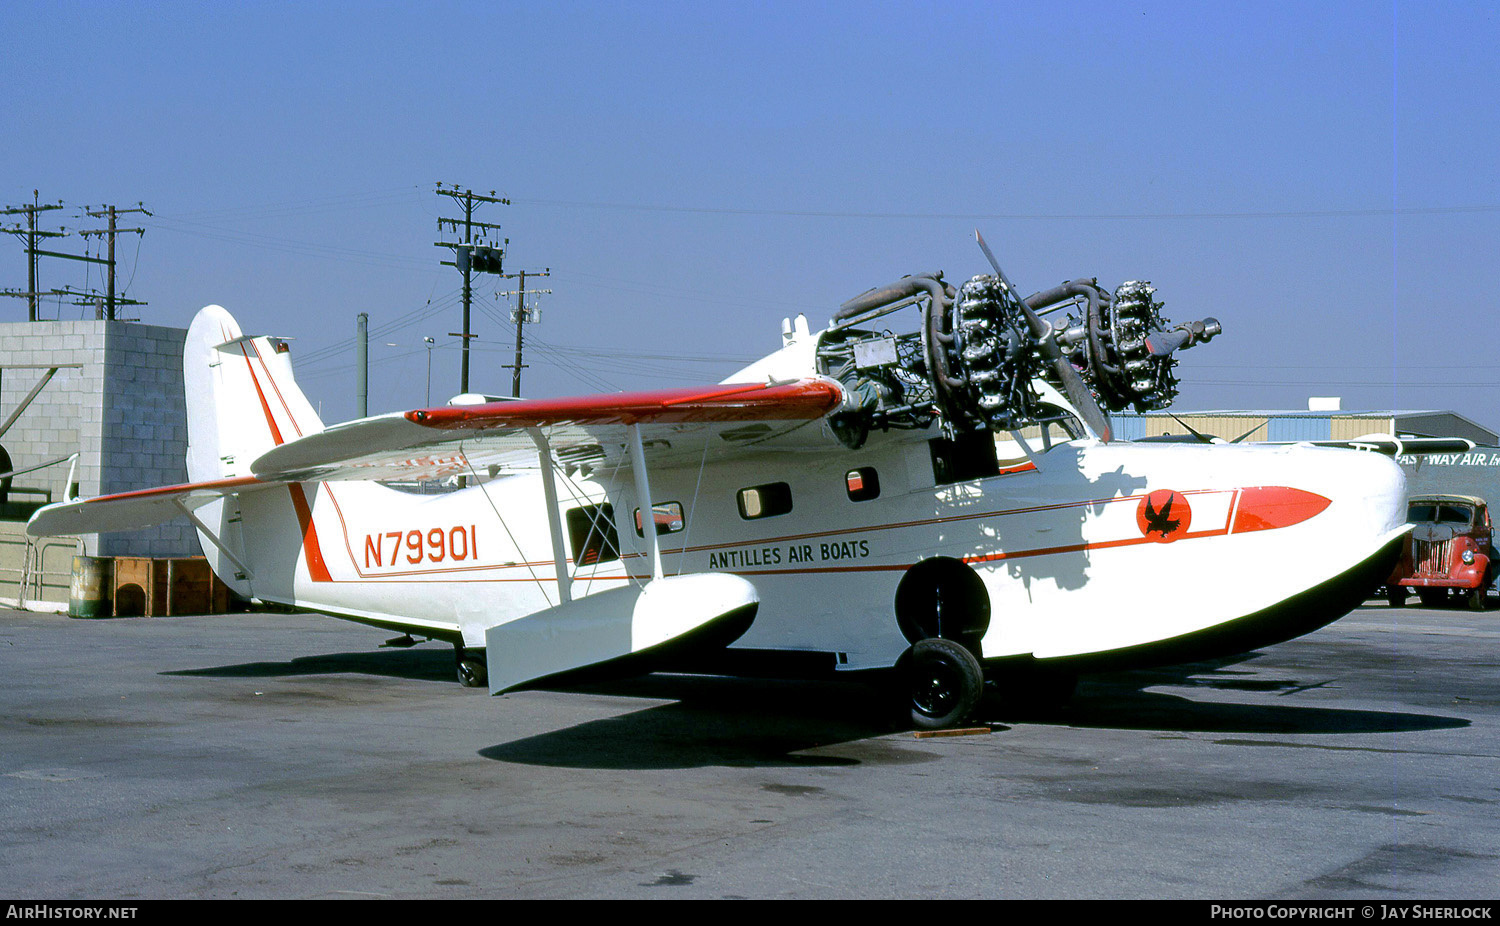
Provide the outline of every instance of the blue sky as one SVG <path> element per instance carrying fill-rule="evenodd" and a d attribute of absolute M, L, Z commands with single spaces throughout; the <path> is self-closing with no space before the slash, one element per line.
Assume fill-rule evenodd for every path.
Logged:
<path fill-rule="evenodd" d="M 457 390 L 458 273 L 439 264 L 437 217 L 459 214 L 434 188 L 440 180 L 512 200 L 477 212 L 510 239 L 507 270 L 550 268 L 541 325 L 529 329 L 524 392 L 542 396 L 714 381 L 778 345 L 781 317 L 805 311 L 816 328 L 843 299 L 911 272 L 939 269 L 958 282 L 987 268 L 971 236 L 980 227 L 1019 287 L 1037 290 L 1077 276 L 1153 280 L 1171 318 L 1219 317 L 1224 337 L 1183 357 L 1180 408 L 1305 407 L 1308 395 L 1343 395 L 1345 408 L 1447 408 L 1499 428 L 1500 338 L 1488 284 L 1500 229 L 1500 67 L 1495 7 L 1481 3 L 219 3 L 18 3 L 0 8 L 7 51 L 0 63 L 0 116 L 11 131 L 0 157 L 0 204 L 65 200 L 48 219 L 73 229 L 99 227 L 78 206 L 146 202 L 145 237 L 120 239 L 121 275 L 145 322 L 184 327 L 202 304 L 224 304 L 248 331 L 295 337 L 300 381 L 331 422 L 354 414 L 354 315 L 370 313 L 372 412 L 422 404 L 431 335 L 435 401 Z M 515 284 L 489 278 L 476 291 L 473 388 L 508 394 L 513 333 L 499 292 Z M 103 287 L 82 263 L 43 260 L 42 286 Z M 26 287 L 22 244 L 0 238 L 0 289 Z M 78 317 L 92 311 L 65 301 L 44 306 L 46 317 Z M 25 319 L 24 301 L 4 299 L 0 318 Z M 87 244 L 72 236 L 56 246 L 77 253 Z"/>

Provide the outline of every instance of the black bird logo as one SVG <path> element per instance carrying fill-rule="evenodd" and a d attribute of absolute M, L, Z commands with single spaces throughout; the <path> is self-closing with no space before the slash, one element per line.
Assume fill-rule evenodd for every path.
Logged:
<path fill-rule="evenodd" d="M 1148 535 L 1154 532 L 1165 538 L 1175 532 L 1181 524 L 1180 520 L 1169 520 L 1174 497 L 1170 494 L 1160 510 L 1153 508 L 1149 496 L 1145 501 L 1144 515 L 1147 527 L 1146 531 Z"/>

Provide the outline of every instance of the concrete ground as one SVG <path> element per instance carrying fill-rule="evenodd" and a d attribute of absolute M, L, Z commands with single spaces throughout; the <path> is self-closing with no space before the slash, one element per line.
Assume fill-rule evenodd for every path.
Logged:
<path fill-rule="evenodd" d="M 1070 708 L 1052 718 L 1000 718 L 991 734 L 922 740 L 895 725 L 863 686 L 657 676 L 583 689 L 534 691 L 496 698 L 456 684 L 450 648 L 378 649 L 387 634 L 317 616 L 269 615 L 103 620 L 0 611 L 0 897 L 67 899 L 200 898 L 1033 898 L 1390 899 L 1493 898 L 1500 894 L 1500 614 L 1371 605 L 1313 635 L 1227 662 L 1087 678 Z"/>

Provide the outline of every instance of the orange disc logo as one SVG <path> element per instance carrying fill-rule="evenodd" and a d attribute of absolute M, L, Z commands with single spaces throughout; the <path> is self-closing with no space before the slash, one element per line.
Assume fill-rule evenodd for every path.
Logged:
<path fill-rule="evenodd" d="M 1157 542 L 1171 542 L 1187 534 L 1191 521 L 1191 509 L 1186 499 L 1182 494 L 1172 490 L 1157 490 L 1144 497 L 1139 504 L 1136 515 L 1139 528 L 1147 539 Z"/>

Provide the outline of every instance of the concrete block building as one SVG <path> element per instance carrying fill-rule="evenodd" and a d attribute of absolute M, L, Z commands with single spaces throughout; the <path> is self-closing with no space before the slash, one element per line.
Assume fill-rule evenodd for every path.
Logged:
<path fill-rule="evenodd" d="M 184 330 L 129 322 L 88 320 L 0 323 L 0 463 L 15 474 L 0 506 L 0 599 L 36 597 L 12 591 L 24 579 L 33 583 L 33 592 L 45 585 L 55 594 L 59 570 L 64 601 L 72 551 L 95 556 L 183 557 L 201 554 L 196 534 L 185 520 L 142 530 L 36 543 L 25 540 L 24 521 L 38 505 L 68 497 L 70 477 L 83 497 L 185 481 L 186 421 L 182 365 Z"/>

